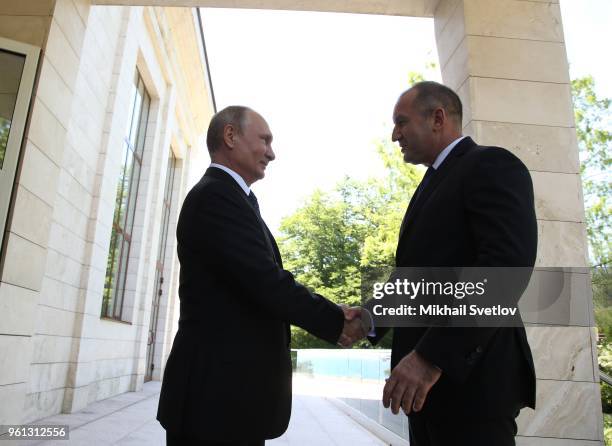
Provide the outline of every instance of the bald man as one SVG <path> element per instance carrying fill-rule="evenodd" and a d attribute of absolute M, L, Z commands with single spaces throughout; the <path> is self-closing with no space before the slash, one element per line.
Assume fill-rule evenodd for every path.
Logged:
<path fill-rule="evenodd" d="M 396 267 L 533 267 L 536 258 L 537 230 L 532 182 L 528 170 L 518 158 L 504 148 L 479 146 L 470 138 L 462 135 L 462 104 L 456 93 L 444 85 L 433 82 L 420 82 L 399 96 L 393 112 L 394 127 L 391 139 L 400 145 L 405 162 L 426 165 L 428 169 L 410 202 L 401 226 L 396 254 Z M 535 370 L 524 327 L 451 328 L 447 327 L 396 327 L 393 331 L 391 373 L 383 391 L 383 404 L 395 413 L 402 409 L 409 417 L 411 446 L 509 446 L 515 444 L 516 427 L 515 418 L 522 407 L 535 407 Z M 370 340 L 377 342 L 387 331 L 381 327 Z"/>

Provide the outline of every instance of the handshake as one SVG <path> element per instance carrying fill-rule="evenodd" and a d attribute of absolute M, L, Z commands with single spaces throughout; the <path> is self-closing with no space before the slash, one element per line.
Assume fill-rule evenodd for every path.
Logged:
<path fill-rule="evenodd" d="M 345 317 L 343 330 L 338 340 L 338 345 L 346 348 L 351 346 L 356 342 L 366 337 L 370 332 L 372 328 L 372 320 L 369 311 L 360 307 L 350 307 L 341 304 L 340 307 L 343 312 Z"/>

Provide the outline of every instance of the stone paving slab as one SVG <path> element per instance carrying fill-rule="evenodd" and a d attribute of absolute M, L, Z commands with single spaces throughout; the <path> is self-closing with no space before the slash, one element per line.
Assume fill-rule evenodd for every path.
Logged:
<path fill-rule="evenodd" d="M 160 382 L 147 382 L 141 392 L 130 392 L 92 404 L 81 411 L 71 414 L 60 414 L 40 420 L 35 424 L 65 424 L 70 426 L 70 439 L 51 441 L 12 441 L 5 446 L 68 446 L 105 446 L 110 445 L 133 446 L 145 446 L 165 445 L 165 431 L 155 419 L 160 389 Z M 294 393 L 291 421 L 287 432 L 279 438 L 266 441 L 266 446 L 381 446 L 385 444 L 378 438 L 352 419 L 323 397 Z"/>

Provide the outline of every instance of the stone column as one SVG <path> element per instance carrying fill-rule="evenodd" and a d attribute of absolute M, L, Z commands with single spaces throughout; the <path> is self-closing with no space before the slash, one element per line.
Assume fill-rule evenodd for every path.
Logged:
<path fill-rule="evenodd" d="M 464 104 L 464 132 L 481 144 L 502 146 L 510 150 L 525 162 L 534 181 L 539 240 L 537 266 L 587 266 L 587 247 L 577 144 L 566 54 L 558 0 L 440 0 L 434 15 L 439 59 L 444 82 L 458 92 Z M 537 381 L 537 410 L 524 409 L 519 417 L 519 445 L 558 446 L 602 444 L 602 418 L 594 330 L 586 327 L 529 328 L 528 333 L 536 365 Z"/>

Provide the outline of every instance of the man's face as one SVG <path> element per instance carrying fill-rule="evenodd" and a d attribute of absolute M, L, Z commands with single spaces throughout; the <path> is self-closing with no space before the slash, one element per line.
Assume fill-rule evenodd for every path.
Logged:
<path fill-rule="evenodd" d="M 431 155 L 434 149 L 434 141 L 431 120 L 426 117 L 413 105 L 416 92 L 412 90 L 401 96 L 395 106 L 393 114 L 394 128 L 392 134 L 392 140 L 400 145 L 405 162 L 416 164 L 431 164 L 436 157 Z"/>
<path fill-rule="evenodd" d="M 266 121 L 258 114 L 249 110 L 242 130 L 242 134 L 236 133 L 234 141 L 234 149 L 232 152 L 233 164 L 236 172 L 240 174 L 247 184 L 250 185 L 260 179 L 264 178 L 267 164 L 276 158 L 271 146 L 273 137 Z"/>

